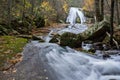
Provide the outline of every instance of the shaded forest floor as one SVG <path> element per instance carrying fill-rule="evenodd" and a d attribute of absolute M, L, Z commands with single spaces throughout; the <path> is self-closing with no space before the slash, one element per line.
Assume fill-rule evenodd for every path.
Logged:
<path fill-rule="evenodd" d="M 21 53 L 23 49 L 23 48 L 27 42 L 27 39 L 19 38 L 17 38 L 13 36 L 0 36 L 0 70 L 5 70 L 9 69 L 12 65 L 18 62 L 19 60 L 15 58 L 20 58 L 21 57 Z"/>

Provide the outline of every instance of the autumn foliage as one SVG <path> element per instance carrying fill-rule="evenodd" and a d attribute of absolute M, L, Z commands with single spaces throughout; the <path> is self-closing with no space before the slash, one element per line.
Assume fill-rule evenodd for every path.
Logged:
<path fill-rule="evenodd" d="M 83 9 L 88 11 L 92 11 L 94 7 L 94 0 L 84 0 L 84 4 Z"/>

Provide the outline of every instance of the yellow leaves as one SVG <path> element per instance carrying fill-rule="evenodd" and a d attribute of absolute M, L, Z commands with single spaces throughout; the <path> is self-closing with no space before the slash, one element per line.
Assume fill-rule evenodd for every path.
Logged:
<path fill-rule="evenodd" d="M 65 2 L 63 6 L 63 8 L 66 14 L 68 11 L 68 4 Z"/>
<path fill-rule="evenodd" d="M 20 16 L 20 14 L 18 13 L 16 13 L 16 16 Z"/>
<path fill-rule="evenodd" d="M 49 2 L 44 1 L 43 3 L 42 1 L 41 7 L 45 7 L 49 5 Z"/>
<path fill-rule="evenodd" d="M 25 8 L 30 8 L 31 6 L 30 2 L 29 2 L 26 0 L 25 1 Z"/>
<path fill-rule="evenodd" d="M 43 15 L 45 20 L 45 26 L 48 25 L 50 25 L 50 22 L 52 18 L 56 17 L 56 12 L 52 5 L 51 6 L 50 2 L 46 1 L 43 1 L 41 4 L 40 9 L 41 7 L 40 12 L 41 10 L 41 15 Z"/>
<path fill-rule="evenodd" d="M 84 0 L 84 5 L 83 10 L 88 10 L 86 11 L 93 10 L 94 2 L 94 0 Z"/>
<path fill-rule="evenodd" d="M 46 1 L 43 1 L 41 5 L 41 6 L 45 11 L 49 11 L 53 10 L 52 7 L 51 5 L 50 7 L 50 3 Z"/>

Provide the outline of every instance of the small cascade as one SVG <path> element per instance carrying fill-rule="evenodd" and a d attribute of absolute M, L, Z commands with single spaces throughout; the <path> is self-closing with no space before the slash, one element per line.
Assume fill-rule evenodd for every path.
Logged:
<path fill-rule="evenodd" d="M 72 27 L 76 22 L 76 18 L 79 17 L 82 25 L 86 20 L 86 19 L 83 13 L 81 8 L 71 7 L 69 13 L 69 14 L 67 18 L 66 22 L 69 22 Z"/>
<path fill-rule="evenodd" d="M 50 39 L 51 41 L 52 35 L 50 35 L 54 32 L 53 31 L 52 29 L 49 34 L 45 37 L 45 42 L 49 43 Z"/>
<path fill-rule="evenodd" d="M 49 42 L 52 38 L 52 34 L 54 30 L 52 30 L 48 33 L 49 34 L 45 36 L 41 36 L 41 40 L 42 38 L 46 43 L 50 43 Z"/>
<path fill-rule="evenodd" d="M 60 34 L 60 35 L 66 32 L 75 33 L 73 34 L 78 34 L 83 32 L 88 29 L 87 25 L 83 24 L 79 24 L 77 23 L 73 26 L 71 26 L 71 25 L 66 28 L 63 29 L 57 32 Z"/>
<path fill-rule="evenodd" d="M 54 32 L 59 34 L 60 35 L 61 35 L 66 32 L 75 33 L 73 34 L 78 34 L 83 32 L 88 29 L 87 25 L 83 24 L 86 20 L 86 19 L 83 13 L 81 8 L 71 7 L 67 18 L 66 22 L 69 22 L 71 24 L 69 26 L 65 28 L 53 29 L 52 29 L 48 35 L 42 38 L 44 41 L 48 43 L 52 38 L 53 35 L 51 35 L 53 32 L 54 34 Z M 81 22 L 81 24 L 77 23 L 76 22 L 77 17 L 79 17 Z"/>
<path fill-rule="evenodd" d="M 67 22 L 71 24 L 67 27 L 69 28 L 65 28 L 59 31 L 58 33 L 61 34 L 65 32 L 70 32 L 76 34 L 82 33 L 83 32 L 87 29 L 88 29 L 87 25 L 86 25 L 82 23 L 86 22 L 86 17 L 84 15 L 84 13 L 83 13 L 81 8 L 71 7 L 66 21 Z M 76 23 L 76 19 L 79 18 L 80 18 L 81 24 L 80 23 Z"/>

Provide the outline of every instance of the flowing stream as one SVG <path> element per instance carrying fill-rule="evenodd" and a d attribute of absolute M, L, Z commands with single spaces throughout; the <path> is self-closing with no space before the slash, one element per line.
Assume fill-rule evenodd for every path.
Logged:
<path fill-rule="evenodd" d="M 50 43 L 43 43 L 33 42 L 27 45 L 29 51 L 30 46 L 33 50 L 34 48 L 39 49 L 39 56 L 43 63 L 44 61 L 46 65 L 47 63 L 51 69 L 49 69 L 54 71 L 54 72 L 52 76 L 57 76 L 57 80 L 120 80 L 120 57 L 118 54 L 117 57 L 113 56 L 112 58 L 105 60 L 99 58 L 99 57 L 88 54 L 74 50 L 68 47 L 65 47 L 63 48 L 56 44 Z"/>
<path fill-rule="evenodd" d="M 46 65 L 47 63 L 49 69 L 47 70 L 53 70 L 54 73 L 51 74 L 51 76 L 56 76 L 57 78 L 51 80 L 120 80 L 120 56 L 118 55 L 110 56 L 112 57 L 106 60 L 100 58 L 96 56 L 95 56 L 85 53 L 74 50 L 68 47 L 64 47 L 64 48 L 56 44 L 50 43 L 48 43 L 50 39 L 51 33 L 53 32 L 52 30 L 46 38 L 46 43 L 39 43 L 35 41 L 33 41 L 27 45 L 23 53 L 25 52 L 27 53 L 31 53 L 32 52 L 36 54 L 37 53 L 39 53 L 39 57 L 42 62 Z M 81 23 L 85 22 L 85 19 L 83 14 L 82 11 L 77 10 L 80 8 L 76 8 L 72 7 L 71 9 L 70 7 L 70 12 L 68 16 L 67 21 L 70 22 L 70 28 L 60 29 L 62 30 L 56 31 L 60 34 L 61 34 L 65 32 L 71 32 L 76 34 L 81 33 L 87 29 L 86 25 L 80 24 L 75 24 L 76 18 L 77 16 L 80 17 L 81 21 Z M 48 80 L 50 79 L 48 78 L 47 78 Z M 73 26 L 74 24 L 74 28 Z M 27 55 L 29 54 L 25 54 Z M 38 57 L 37 55 L 36 57 Z M 36 67 L 38 67 L 37 65 Z"/>

